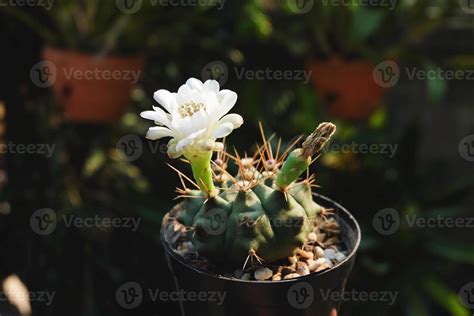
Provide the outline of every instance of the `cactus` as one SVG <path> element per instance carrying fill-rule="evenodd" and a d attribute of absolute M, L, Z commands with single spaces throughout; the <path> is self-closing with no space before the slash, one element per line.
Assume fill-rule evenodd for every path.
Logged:
<path fill-rule="evenodd" d="M 264 143 L 253 157 L 241 158 L 236 152 L 236 157 L 223 151 L 225 145 L 215 140 L 228 136 L 232 131 L 242 125 L 243 119 L 239 114 L 227 114 L 237 101 L 237 94 L 229 90 L 221 90 L 217 81 L 209 80 L 204 83 L 197 79 L 191 78 L 174 93 L 164 90 L 158 90 L 154 96 L 167 112 L 155 106 L 153 111 L 141 112 L 141 117 L 154 121 L 158 126 L 148 129 L 147 138 L 154 140 L 166 137 L 172 137 L 168 144 L 168 154 L 172 159 L 184 156 L 191 166 L 195 182 L 178 171 L 183 187 L 177 190 L 184 199 L 180 207 L 185 210 L 179 216 L 178 221 L 187 228 L 188 236 L 198 253 L 216 262 L 246 265 L 249 260 L 273 262 L 292 255 L 296 249 L 302 245 L 310 232 L 315 229 L 316 218 L 324 210 L 312 199 L 313 175 L 299 182 L 298 179 L 318 156 L 336 129 L 332 123 L 323 123 L 303 142 L 302 147 L 289 152 L 293 146 L 287 149 L 283 154 L 279 156 L 280 141 L 275 158 L 269 143 L 262 134 Z M 234 160 L 238 168 L 238 172 L 234 177 L 226 170 L 230 157 Z M 184 179 L 192 183 L 195 189 L 187 188 Z M 216 161 L 211 161 L 214 151 L 218 152 Z"/>
<path fill-rule="evenodd" d="M 220 193 L 212 196 L 197 190 L 179 190 L 185 198 L 183 204 L 184 211 L 178 220 L 189 229 L 188 236 L 198 252 L 216 262 L 226 262 L 245 265 L 249 259 L 263 260 L 271 262 L 293 255 L 294 251 L 303 244 L 308 234 L 314 230 L 314 223 L 323 208 L 313 201 L 312 191 L 313 177 L 297 182 L 298 178 L 307 170 L 313 160 L 321 151 L 335 130 L 335 126 L 330 123 L 323 123 L 306 139 L 301 148 L 293 150 L 283 163 L 283 158 L 274 159 L 267 141 L 258 152 L 259 159 L 234 157 L 239 170 L 238 174 L 234 177 L 226 170 L 227 164 L 223 156 L 230 157 L 230 154 L 220 153 L 213 165 L 214 177 L 214 185 Z"/>

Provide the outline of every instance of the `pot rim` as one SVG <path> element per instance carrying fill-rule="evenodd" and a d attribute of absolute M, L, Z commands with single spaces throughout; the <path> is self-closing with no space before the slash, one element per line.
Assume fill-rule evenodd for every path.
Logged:
<path fill-rule="evenodd" d="M 275 281 L 266 281 L 244 280 L 222 276 L 210 272 L 196 267 L 187 262 L 172 249 L 170 245 L 165 239 L 163 225 L 168 221 L 169 213 L 168 211 L 163 218 L 162 227 L 160 234 L 160 239 L 169 255 L 182 264 L 197 273 L 206 276 L 229 281 L 244 283 L 270 285 L 278 282 L 278 284 L 295 282 L 307 280 L 316 276 L 322 276 L 336 269 L 349 262 L 356 254 L 361 242 L 361 229 L 355 217 L 344 207 L 340 204 L 325 196 L 317 193 L 312 193 L 314 196 L 332 204 L 338 208 L 338 210 L 343 212 L 347 215 L 348 219 L 353 222 L 356 234 L 356 241 L 349 255 L 344 260 L 333 267 L 320 272 L 313 272 L 307 275 L 292 279 Z"/>

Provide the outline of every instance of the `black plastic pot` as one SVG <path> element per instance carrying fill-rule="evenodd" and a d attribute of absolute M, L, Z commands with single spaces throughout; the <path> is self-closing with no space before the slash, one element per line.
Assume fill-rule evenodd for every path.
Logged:
<path fill-rule="evenodd" d="M 333 209 L 341 226 L 341 238 L 349 254 L 345 261 L 330 269 L 295 279 L 272 282 L 246 281 L 218 276 L 187 264 L 181 257 L 174 252 L 166 240 L 162 230 L 161 237 L 164 247 L 169 267 L 176 281 L 177 290 L 183 293 L 179 300 L 182 315 L 202 315 L 211 316 L 215 315 L 276 316 L 301 315 L 324 316 L 330 315 L 333 309 L 339 310 L 341 302 L 340 298 L 354 263 L 355 257 L 361 238 L 360 228 L 354 217 L 342 206 L 326 197 L 314 193 L 315 201 L 324 207 Z M 168 214 L 163 218 L 163 226 L 168 220 Z"/>

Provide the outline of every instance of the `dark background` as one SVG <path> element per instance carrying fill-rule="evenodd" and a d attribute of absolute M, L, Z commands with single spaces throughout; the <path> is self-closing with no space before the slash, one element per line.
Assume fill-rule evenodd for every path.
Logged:
<path fill-rule="evenodd" d="M 55 144 L 54 154 L 48 158 L 40 154 L 20 154 L 4 149 L 0 155 L 0 280 L 16 274 L 30 291 L 56 291 L 52 306 L 36 300 L 31 301 L 33 315 L 178 315 L 178 304 L 145 301 L 135 310 L 127 311 L 117 304 L 115 293 L 124 282 L 135 281 L 145 288 L 174 290 L 173 280 L 167 268 L 159 238 L 161 218 L 173 205 L 178 178 L 165 164 L 169 160 L 163 152 L 152 152 L 144 136 L 150 124 L 137 115 L 155 104 L 153 92 L 162 88 L 174 91 L 190 77 L 202 78 L 210 65 L 225 65 L 227 77 L 222 87 L 238 92 L 239 99 L 233 111 L 244 116 L 245 125 L 233 133 L 228 141 L 242 151 L 249 150 L 258 139 L 258 121 L 262 122 L 268 134 L 275 133 L 287 142 L 300 133 L 310 133 L 319 122 L 331 120 L 339 126 L 334 144 L 397 145 L 395 154 L 328 151 L 315 167 L 319 192 L 340 202 L 356 216 L 363 230 L 363 240 L 347 288 L 362 291 L 390 291 L 399 293 L 396 305 L 390 306 L 385 302 L 346 302 L 343 307 L 343 315 L 471 315 L 474 311 L 466 309 L 458 299 L 458 292 L 466 284 L 474 281 L 474 228 L 410 227 L 403 220 L 397 233 L 381 235 L 373 224 L 374 214 L 386 208 L 396 209 L 402 218 L 408 214 L 429 217 L 467 218 L 473 215 L 474 162 L 469 160 L 474 154 L 463 150 L 463 138 L 474 134 L 473 73 L 471 79 L 453 80 L 447 78 L 411 79 L 406 71 L 446 69 L 470 74 L 474 68 L 474 11 L 456 1 L 397 1 L 393 11 L 381 5 L 364 6 L 340 5 L 317 1 L 310 7 L 297 7 L 294 1 L 246 0 L 204 5 L 157 5 L 145 0 L 140 10 L 132 14 L 121 12 L 114 1 L 83 0 L 54 3 L 50 10 L 38 5 L 15 6 L 4 1 L 0 7 L 0 138 L 4 144 Z M 43 59 L 42 51 L 47 45 L 90 54 L 104 53 L 104 43 L 109 36 L 115 39 L 105 50 L 106 55 L 142 55 L 146 61 L 140 80 L 133 90 L 126 113 L 111 122 L 79 122 L 65 118 L 51 89 L 38 87 L 29 75 L 32 68 Z M 58 225 L 54 233 L 44 236 L 37 234 L 30 224 L 31 215 L 43 208 L 53 209 L 58 214 L 74 214 L 84 217 L 141 217 L 141 223 L 136 233 L 127 229 L 73 228 Z M 373 67 L 386 60 L 395 61 L 400 70 L 400 81 L 383 90 L 380 100 L 350 103 L 358 94 L 348 96 L 343 108 L 335 108 L 338 98 L 366 78 L 352 73 L 348 65 L 364 61 Z M 313 61 L 328 65 L 336 56 L 348 64 L 337 69 L 321 70 L 320 81 L 275 80 L 267 75 L 261 79 L 239 78 L 240 70 L 272 70 L 313 71 L 314 78 L 323 66 L 311 66 Z M 120 150 L 120 140 L 126 135 L 139 135 L 143 145 L 143 154 L 129 162 Z M 77 18 L 71 13 L 94 7 L 98 8 L 93 19 Z M 0 306 L 0 315 L 18 315 L 14 306 L 2 299 Z M 327 92 L 317 83 L 332 78 L 340 89 Z M 124 15 L 128 17 L 121 32 L 112 28 Z M 81 19 L 90 27 L 88 33 L 77 29 Z"/>

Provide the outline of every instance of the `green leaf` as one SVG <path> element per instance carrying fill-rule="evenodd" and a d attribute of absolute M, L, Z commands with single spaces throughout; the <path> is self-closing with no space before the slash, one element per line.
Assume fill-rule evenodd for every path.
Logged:
<path fill-rule="evenodd" d="M 427 87 L 429 99 L 434 103 L 437 104 L 442 101 L 446 94 L 448 89 L 447 81 L 440 75 L 436 74 L 439 67 L 433 64 L 428 64 L 426 68 L 427 73 L 435 73 L 436 75 L 432 77 L 427 79 Z"/>
<path fill-rule="evenodd" d="M 409 305 L 406 311 L 407 315 L 408 316 L 429 316 L 428 308 L 427 307 L 421 296 L 414 290 L 412 288 L 408 288 L 407 291 L 407 296 L 409 301 Z"/>
<path fill-rule="evenodd" d="M 106 157 L 103 151 L 101 150 L 97 150 L 88 158 L 85 164 L 83 173 L 85 177 L 89 177 L 96 173 L 104 164 L 106 159 Z"/>
<path fill-rule="evenodd" d="M 384 17 L 384 13 L 377 10 L 360 7 L 356 7 L 352 12 L 352 20 L 350 30 L 350 39 L 354 42 L 358 43 L 365 40 L 369 37 L 378 29 L 382 22 Z"/>
<path fill-rule="evenodd" d="M 456 262 L 461 263 L 470 264 L 474 265 L 474 245 L 470 245 L 457 243 L 453 242 L 438 242 L 432 242 L 427 245 L 427 249 L 433 254 L 446 259 Z"/>
<path fill-rule="evenodd" d="M 423 284 L 423 286 L 426 291 L 435 301 L 439 305 L 454 316 L 471 316 L 468 310 L 462 306 L 457 293 L 456 293 L 443 284 L 441 281 L 433 278 L 433 279 L 426 280 Z"/>
<path fill-rule="evenodd" d="M 386 124 L 387 118 L 387 113 L 384 107 L 379 107 L 376 112 L 373 113 L 369 119 L 369 124 L 371 128 L 378 129 L 382 128 Z"/>

